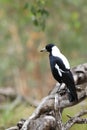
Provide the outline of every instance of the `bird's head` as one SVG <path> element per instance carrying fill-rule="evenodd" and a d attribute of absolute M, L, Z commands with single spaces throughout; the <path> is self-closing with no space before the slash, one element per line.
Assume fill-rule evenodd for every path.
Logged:
<path fill-rule="evenodd" d="M 58 51 L 60 54 L 60 51 L 57 47 L 56 45 L 52 44 L 47 44 L 43 49 L 42 48 L 40 52 L 45 52 L 43 51 L 48 52 L 55 56 L 58 55 Z"/>
<path fill-rule="evenodd" d="M 51 53 L 52 49 L 55 45 L 53 44 L 47 44 L 43 49 L 42 48 L 40 52 L 44 52 L 45 51 Z"/>

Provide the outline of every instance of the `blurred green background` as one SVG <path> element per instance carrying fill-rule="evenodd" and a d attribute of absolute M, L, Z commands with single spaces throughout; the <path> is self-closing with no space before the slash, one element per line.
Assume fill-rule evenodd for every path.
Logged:
<path fill-rule="evenodd" d="M 17 92 L 17 95 L 25 96 L 29 98 L 33 98 L 34 99 L 39 100 L 48 94 L 48 93 L 56 83 L 51 74 L 50 69 L 48 55 L 40 53 L 40 49 L 44 47 L 47 43 L 55 43 L 60 48 L 63 53 L 68 59 L 72 67 L 73 67 L 79 64 L 87 62 L 87 5 L 87 0 L 30 0 L 0 0 L 0 89 L 6 89 L 10 87 Z M 0 130 L 2 130 L 6 128 L 14 125 L 22 118 L 26 118 L 36 109 L 24 101 L 20 103 L 15 107 L 13 107 L 12 103 L 10 99 L 6 97 L 4 98 L 1 94 L 0 97 Z M 66 115 L 68 114 L 72 115 L 81 110 L 87 108 L 86 101 L 85 101 L 80 104 L 74 107 L 70 108 L 64 110 L 63 116 L 63 120 L 66 121 L 67 119 Z M 87 125 L 76 125 L 70 129 L 73 130 L 87 130 Z"/>

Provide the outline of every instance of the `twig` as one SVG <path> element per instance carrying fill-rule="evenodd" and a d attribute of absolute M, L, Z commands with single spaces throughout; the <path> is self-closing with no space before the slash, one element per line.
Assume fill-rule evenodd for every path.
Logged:
<path fill-rule="evenodd" d="M 86 114 L 87 114 L 87 110 L 84 110 L 80 112 L 73 117 L 72 117 L 68 115 L 67 115 L 70 119 L 66 122 L 64 127 L 68 129 L 67 130 L 70 128 L 71 128 L 72 125 L 76 123 L 81 124 L 87 124 L 87 118 L 79 118 L 82 116 Z"/>
<path fill-rule="evenodd" d="M 6 97 L 11 97 L 9 98 L 14 99 L 15 98 L 17 94 L 15 90 L 13 88 L 9 87 L 7 88 L 0 88 L 0 95 L 2 95 Z"/>
<path fill-rule="evenodd" d="M 12 127 L 5 130 L 18 130 L 20 129 L 16 126 Z"/>

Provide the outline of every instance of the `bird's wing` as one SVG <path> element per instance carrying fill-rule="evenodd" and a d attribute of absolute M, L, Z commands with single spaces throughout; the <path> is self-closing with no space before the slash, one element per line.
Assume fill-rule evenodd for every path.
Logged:
<path fill-rule="evenodd" d="M 55 57 L 55 67 L 57 70 L 60 76 L 62 76 L 62 73 L 66 73 L 69 69 L 67 69 L 62 59 L 58 57 Z"/>
<path fill-rule="evenodd" d="M 61 78 L 62 76 L 62 72 L 58 65 L 57 64 L 56 62 L 55 67 L 57 69 L 58 73 L 60 76 Z"/>
<path fill-rule="evenodd" d="M 62 61 L 62 59 L 58 57 L 55 57 L 55 68 L 58 72 L 58 73 L 60 76 L 62 80 L 66 85 L 70 92 L 70 101 L 75 101 L 76 100 L 77 102 L 78 99 L 75 86 L 74 79 L 72 74 L 70 70 L 71 69 L 67 69 L 64 63 L 64 61 Z"/>
<path fill-rule="evenodd" d="M 70 65 L 66 57 L 61 53 L 59 56 L 59 59 L 62 60 L 63 63 L 66 69 L 70 69 Z"/>

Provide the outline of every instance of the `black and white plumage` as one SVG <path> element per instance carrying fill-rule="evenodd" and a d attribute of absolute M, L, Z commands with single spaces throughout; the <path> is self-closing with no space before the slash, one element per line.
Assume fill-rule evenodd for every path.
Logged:
<path fill-rule="evenodd" d="M 69 98 L 70 102 L 77 101 L 78 101 L 76 90 L 74 81 L 72 73 L 70 70 L 70 66 L 68 60 L 66 58 L 54 44 L 50 44 L 46 45 L 44 49 L 41 50 L 41 52 L 45 51 L 49 52 L 49 57 L 51 70 L 54 78 L 61 84 L 61 83 L 65 83 L 69 91 Z"/>

